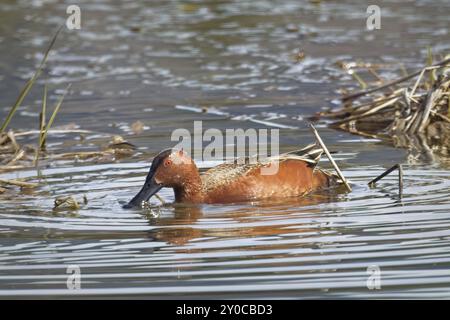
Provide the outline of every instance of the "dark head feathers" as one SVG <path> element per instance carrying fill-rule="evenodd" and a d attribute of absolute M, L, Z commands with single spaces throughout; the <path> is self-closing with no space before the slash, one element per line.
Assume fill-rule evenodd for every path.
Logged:
<path fill-rule="evenodd" d="M 172 149 L 167 149 L 162 151 L 156 156 L 155 156 L 153 160 L 150 168 L 150 172 L 155 170 L 163 163 L 164 159 L 165 159 L 172 153 Z"/>

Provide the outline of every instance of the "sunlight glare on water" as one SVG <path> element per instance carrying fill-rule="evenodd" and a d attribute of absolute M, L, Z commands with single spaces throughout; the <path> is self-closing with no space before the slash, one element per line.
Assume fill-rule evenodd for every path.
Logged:
<path fill-rule="evenodd" d="M 92 162 L 80 160 L 75 164 L 61 160 L 41 167 L 39 174 L 34 168 L 0 173 L 2 179 L 24 178 L 40 183 L 40 188 L 20 192 L 14 188 L 0 195 L 0 297 L 64 297 L 69 296 L 175 298 L 450 298 L 450 174 L 448 164 L 416 161 L 406 150 L 392 148 L 379 140 L 360 137 L 327 128 L 321 121 L 316 126 L 353 187 L 352 193 L 320 193 L 303 198 L 228 205 L 173 205 L 173 192 L 165 188 L 160 193 L 169 203 L 152 211 L 121 209 L 141 187 L 153 155 L 174 144 L 169 137 L 176 128 L 192 129 L 194 120 L 201 120 L 206 128 L 280 128 L 280 151 L 293 150 L 314 140 L 308 126 L 308 117 L 333 105 L 340 87 L 351 85 L 356 88 L 354 80 L 337 66 L 338 62 L 362 60 L 395 67 L 400 60 L 410 72 L 424 63 L 428 45 L 438 54 L 449 50 L 448 1 L 391 1 L 383 5 L 382 31 L 370 33 L 365 29 L 366 5 L 359 1 L 252 1 L 196 1 L 187 6 L 184 1 L 156 1 L 144 2 L 109 0 L 99 2 L 79 1 L 83 16 L 81 31 L 62 31 L 38 85 L 48 84 L 52 106 L 66 84 L 73 83 L 54 125 L 71 125 L 88 133 L 55 134 L 48 137 L 49 153 L 99 150 L 111 135 L 121 135 L 138 147 L 138 154 L 128 159 Z M 0 2 L 0 119 L 4 118 L 41 57 L 57 26 L 64 22 L 65 3 L 51 1 L 19 1 Z M 11 123 L 12 129 L 35 130 L 43 91 L 32 92 Z M 396 172 L 369 188 L 366 183 L 396 163 L 404 164 L 404 191 L 400 200 Z M 82 277 L 81 290 L 67 290 L 67 266 L 79 265 Z M 74 196 L 81 204 L 80 210 L 52 210 L 57 196 Z M 381 270 L 381 288 L 372 290 L 367 286 L 371 265 Z M 144 122 L 141 134 L 134 134 L 131 126 L 137 120 Z M 36 144 L 37 134 L 20 138 L 20 143 Z M 392 78 L 389 68 L 379 70 L 382 77 Z M 298 63 L 294 57 L 304 50 L 305 58 Z M 330 168 L 325 158 L 319 165 Z"/>
<path fill-rule="evenodd" d="M 0 262 L 0 296 L 43 295 L 138 295 L 157 296 L 166 295 L 204 297 L 213 295 L 217 297 L 248 295 L 259 297 L 296 297 L 326 294 L 337 297 L 349 297 L 362 294 L 368 297 L 413 297 L 419 284 L 422 289 L 418 294 L 433 297 L 446 296 L 449 286 L 448 266 L 450 262 L 449 246 L 450 202 L 448 196 L 450 189 L 449 172 L 417 167 L 405 168 L 405 187 L 402 201 L 398 197 L 397 177 L 389 176 L 371 190 L 365 183 L 383 169 L 378 167 L 367 167 L 343 171 L 353 182 L 354 191 L 349 194 L 317 194 L 303 199 L 252 204 L 183 206 L 170 204 L 160 208 L 159 219 L 147 212 L 122 210 L 119 202 L 128 200 L 142 182 L 144 171 L 141 163 L 97 166 L 95 176 L 89 174 L 95 166 L 71 168 L 70 173 L 51 169 L 44 173 L 53 195 L 69 193 L 79 198 L 88 193 L 90 202 L 80 210 L 72 212 L 53 212 L 51 200 L 44 201 L 48 192 L 44 190 L 20 199 L 14 198 L 3 201 L 0 217 L 2 240 Z M 83 290 L 78 292 L 65 289 L 67 265 L 80 265 L 83 278 Z M 373 293 L 366 288 L 367 267 L 372 265 L 381 267 L 383 289 Z M 169 201 L 174 199 L 171 191 L 163 189 L 162 196 Z"/>

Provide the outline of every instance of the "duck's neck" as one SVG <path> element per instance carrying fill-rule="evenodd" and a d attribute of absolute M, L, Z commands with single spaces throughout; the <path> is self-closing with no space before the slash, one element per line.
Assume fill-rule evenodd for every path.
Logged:
<path fill-rule="evenodd" d="M 192 170 L 189 175 L 184 178 L 180 186 L 174 188 L 175 198 L 176 202 L 181 202 L 198 203 L 203 202 L 204 195 L 203 192 L 202 181 L 199 173 L 197 168 L 194 169 L 196 170 Z"/>

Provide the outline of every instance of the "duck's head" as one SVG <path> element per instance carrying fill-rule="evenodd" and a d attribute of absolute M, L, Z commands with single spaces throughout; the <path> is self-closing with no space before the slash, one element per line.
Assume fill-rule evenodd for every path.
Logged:
<path fill-rule="evenodd" d="M 141 207 L 143 202 L 147 201 L 163 187 L 177 188 L 182 186 L 186 179 L 193 170 L 197 171 L 194 161 L 183 150 L 167 149 L 158 154 L 153 160 L 148 174 L 146 178 L 145 183 L 139 192 L 124 208 Z"/>

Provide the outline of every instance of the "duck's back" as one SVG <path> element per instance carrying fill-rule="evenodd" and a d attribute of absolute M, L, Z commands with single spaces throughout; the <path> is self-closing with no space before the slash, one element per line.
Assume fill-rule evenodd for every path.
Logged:
<path fill-rule="evenodd" d="M 249 161 L 242 163 L 237 162 L 233 163 L 226 163 L 210 169 L 202 175 L 203 192 L 205 196 L 205 202 L 212 203 L 225 203 L 247 201 L 252 201 L 257 199 L 286 197 L 295 196 L 300 196 L 323 187 L 327 187 L 335 181 L 335 177 L 327 172 L 319 169 L 315 168 L 320 156 L 323 151 L 311 145 L 303 149 L 276 157 L 268 158 L 263 161 Z M 267 174 L 267 171 L 263 173 L 262 170 L 269 167 L 272 163 L 278 166 L 273 174 Z"/>

